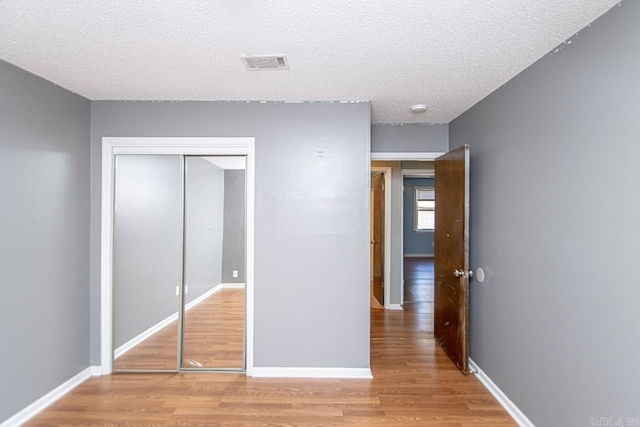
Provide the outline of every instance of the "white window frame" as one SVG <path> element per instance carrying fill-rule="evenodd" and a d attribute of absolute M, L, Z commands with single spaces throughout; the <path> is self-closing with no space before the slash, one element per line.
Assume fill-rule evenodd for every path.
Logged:
<path fill-rule="evenodd" d="M 434 232 L 435 228 L 435 222 L 433 228 L 418 228 L 418 213 L 421 211 L 433 211 L 435 214 L 435 208 L 419 208 L 418 205 L 418 195 L 420 191 L 424 191 L 426 190 L 430 191 L 434 191 L 434 196 L 433 201 L 435 202 L 435 187 L 420 186 L 422 187 L 414 187 L 414 232 Z"/>

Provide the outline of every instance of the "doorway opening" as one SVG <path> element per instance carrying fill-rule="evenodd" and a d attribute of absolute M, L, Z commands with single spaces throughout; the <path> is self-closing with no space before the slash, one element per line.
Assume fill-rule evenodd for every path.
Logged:
<path fill-rule="evenodd" d="M 390 284 L 391 270 L 390 266 L 391 240 L 391 216 L 389 212 L 391 205 L 390 188 L 392 169 L 388 167 L 371 167 L 370 209 L 370 292 L 371 308 L 389 308 L 390 300 Z"/>
<path fill-rule="evenodd" d="M 418 309 L 423 313 L 430 314 L 433 318 L 434 308 L 434 287 L 435 211 L 436 207 L 435 192 L 434 163 L 430 161 L 414 162 L 403 162 L 402 174 L 403 186 L 402 220 L 403 226 L 403 280 L 402 284 L 403 296 L 403 308 L 410 304 L 413 308 Z"/>
<path fill-rule="evenodd" d="M 212 370 L 253 371 L 253 352 L 254 138 L 103 138 L 101 305 L 102 374 L 118 371 L 171 371 Z"/>
<path fill-rule="evenodd" d="M 374 194 L 375 176 L 381 173 L 385 178 L 384 209 L 377 209 L 383 211 L 384 221 L 384 259 L 381 264 L 384 271 L 384 308 L 388 310 L 402 310 L 406 304 L 420 305 L 420 309 L 433 313 L 433 302 L 434 276 L 433 257 L 434 251 L 433 238 L 434 232 L 433 221 L 435 210 L 435 200 L 426 201 L 424 195 L 433 195 L 434 177 L 434 159 L 444 153 L 372 153 L 371 171 L 372 195 Z M 375 219 L 375 204 L 372 196 L 371 208 L 371 230 L 372 234 L 371 255 L 372 290 L 370 299 L 373 308 L 379 300 L 373 296 L 375 265 L 379 263 L 376 259 L 374 249 L 378 240 L 373 238 L 374 226 L 382 221 Z"/>
<path fill-rule="evenodd" d="M 371 153 L 372 167 L 391 167 L 392 183 L 385 193 L 392 193 L 390 208 L 385 208 L 385 215 L 393 217 L 391 234 L 387 240 L 392 249 L 391 279 L 387 284 L 391 298 L 390 302 L 385 301 L 385 308 L 405 310 L 403 320 L 411 320 L 411 327 L 433 335 L 442 348 L 463 373 L 469 374 L 468 354 L 469 346 L 469 280 L 472 275 L 469 266 L 469 146 L 465 145 L 445 153 L 386 153 Z M 418 236 L 424 238 L 417 248 L 410 249 L 409 241 Z M 389 264 L 385 258 L 385 267 Z"/>

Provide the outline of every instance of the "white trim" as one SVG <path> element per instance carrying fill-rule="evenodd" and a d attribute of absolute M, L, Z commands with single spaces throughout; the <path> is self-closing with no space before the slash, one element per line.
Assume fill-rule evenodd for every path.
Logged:
<path fill-rule="evenodd" d="M 255 250 L 254 246 L 255 220 L 255 140 L 252 138 L 248 145 L 247 157 L 245 174 L 246 178 L 246 203 L 245 207 L 246 211 L 246 272 L 245 278 L 246 288 L 245 300 L 246 304 L 245 310 L 246 314 L 245 325 L 245 369 L 248 374 L 252 373 L 254 361 L 254 271 Z"/>
<path fill-rule="evenodd" d="M 96 375 L 95 372 L 100 372 L 100 367 L 96 366 L 90 366 L 85 369 L 41 397 L 17 413 L 0 424 L 0 427 L 8 427 L 19 426 L 25 423 L 62 397 L 89 378 Z"/>
<path fill-rule="evenodd" d="M 390 304 L 388 309 L 391 310 L 398 310 L 402 311 L 403 310 L 403 306 L 400 304 Z"/>
<path fill-rule="evenodd" d="M 368 368 L 341 368 L 319 367 L 254 367 L 251 376 L 256 377 L 283 378 L 348 378 L 373 379 L 372 371 Z"/>
<path fill-rule="evenodd" d="M 103 137 L 103 145 L 106 143 L 111 146 L 113 154 L 173 154 L 196 155 L 246 155 L 250 144 L 254 144 L 255 138 L 251 137 Z"/>
<path fill-rule="evenodd" d="M 195 155 L 247 155 L 246 177 L 246 295 L 246 371 L 250 372 L 253 366 L 254 308 L 254 259 L 255 153 L 255 137 L 225 137 L 221 138 L 207 137 L 103 137 L 102 142 L 101 249 L 101 365 L 103 374 L 110 374 L 113 369 L 112 352 L 113 348 L 112 337 L 113 304 L 112 297 L 113 206 L 114 174 L 114 154 L 172 154 Z"/>
<path fill-rule="evenodd" d="M 391 234 L 392 196 L 392 175 L 393 169 L 390 167 L 371 167 L 371 172 L 382 172 L 384 175 L 385 197 L 385 238 L 384 257 L 384 308 L 388 310 L 390 305 L 391 283 Z"/>
<path fill-rule="evenodd" d="M 394 161 L 401 160 L 434 160 L 444 154 L 444 152 L 371 152 L 371 160 L 377 161 L 380 160 Z"/>
<path fill-rule="evenodd" d="M 472 371 L 474 371 L 479 380 L 496 399 L 501 405 L 511 416 L 520 427 L 535 427 L 534 425 L 526 416 L 507 396 L 486 374 L 470 357 L 469 359 L 469 365 Z"/>
<path fill-rule="evenodd" d="M 432 253 L 430 254 L 404 254 L 404 258 L 433 258 L 434 256 L 434 254 Z"/>
<path fill-rule="evenodd" d="M 400 246 L 399 254 L 400 276 L 400 305 L 404 304 L 404 244 L 404 177 L 401 173 L 401 179 L 402 197 L 400 203 Z"/>
<path fill-rule="evenodd" d="M 178 313 L 176 312 L 166 318 L 155 324 L 146 330 L 131 339 L 117 348 L 114 352 L 114 359 L 117 359 L 124 354 L 148 338 L 178 319 Z"/>
<path fill-rule="evenodd" d="M 392 168 L 384 168 L 388 170 L 388 172 L 384 174 L 385 180 L 385 233 L 384 264 L 385 271 L 384 276 L 385 283 L 384 292 L 385 308 L 390 307 L 391 293 L 391 248 L 392 244 L 391 239 L 392 233 L 391 229 L 392 225 L 391 217 L 392 215 L 392 196 L 393 192 L 392 185 Z"/>
<path fill-rule="evenodd" d="M 185 305 L 185 311 L 187 311 L 199 304 L 206 299 L 219 291 L 223 288 L 223 284 L 222 283 L 213 287 Z M 177 316 L 177 313 L 174 314 Z"/>
<path fill-rule="evenodd" d="M 245 283 L 222 283 L 219 285 L 221 288 L 228 289 L 244 289 L 245 287 Z"/>
<path fill-rule="evenodd" d="M 430 211 L 435 213 L 435 186 L 426 186 L 420 185 L 418 186 L 413 186 L 414 197 L 413 198 L 414 205 L 412 210 L 414 218 L 414 224 L 413 229 L 414 233 L 435 233 L 435 222 L 434 224 L 434 228 L 426 228 L 422 229 L 418 228 L 419 224 L 419 217 L 418 213 L 421 211 Z M 422 191 L 429 191 L 433 192 L 433 199 L 427 199 L 424 201 L 434 201 L 434 208 L 420 208 L 418 204 L 419 200 L 419 193 Z M 402 178 L 403 182 L 403 190 L 404 188 L 404 181 L 405 177 L 404 174 Z M 403 199 L 404 197 L 404 190 L 403 192 Z M 403 200 L 403 206 L 404 204 L 404 198 Z"/>

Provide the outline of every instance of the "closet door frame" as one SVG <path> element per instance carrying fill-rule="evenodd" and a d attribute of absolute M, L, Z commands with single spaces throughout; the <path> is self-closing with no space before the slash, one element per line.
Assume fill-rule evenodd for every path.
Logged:
<path fill-rule="evenodd" d="M 255 138 L 250 137 L 103 137 L 102 145 L 101 250 L 101 359 L 100 373 L 103 375 L 113 373 L 113 242 L 115 171 L 115 154 L 163 154 L 209 156 L 246 156 L 246 272 L 245 337 L 245 371 L 251 376 L 253 369 L 254 297 L 254 217 L 255 195 Z"/>

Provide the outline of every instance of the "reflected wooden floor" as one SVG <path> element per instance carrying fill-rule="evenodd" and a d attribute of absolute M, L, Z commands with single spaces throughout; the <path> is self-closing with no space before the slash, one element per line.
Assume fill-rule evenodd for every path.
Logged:
<path fill-rule="evenodd" d="M 184 368 L 198 367 L 213 368 L 227 368 L 244 369 L 244 328 L 245 294 L 244 289 L 223 289 L 185 313 L 184 334 L 184 347 L 183 352 Z"/>
<path fill-rule="evenodd" d="M 244 365 L 244 289 L 231 289 L 220 290 L 186 312 L 184 322 L 184 348 L 183 352 L 184 368 L 229 368 L 242 369 Z M 115 360 L 114 367 L 119 370 L 177 370 L 177 322 L 173 322 Z"/>
<path fill-rule="evenodd" d="M 33 419 L 28 426 L 150 426 L 390 426 L 394 427 L 417 426 L 513 426 L 517 425 L 475 377 L 462 375 L 437 345 L 432 336 L 432 316 L 416 304 L 399 311 L 371 310 L 371 362 L 374 379 L 285 379 L 253 378 L 240 374 L 181 373 L 177 374 L 118 374 L 90 379 Z"/>

